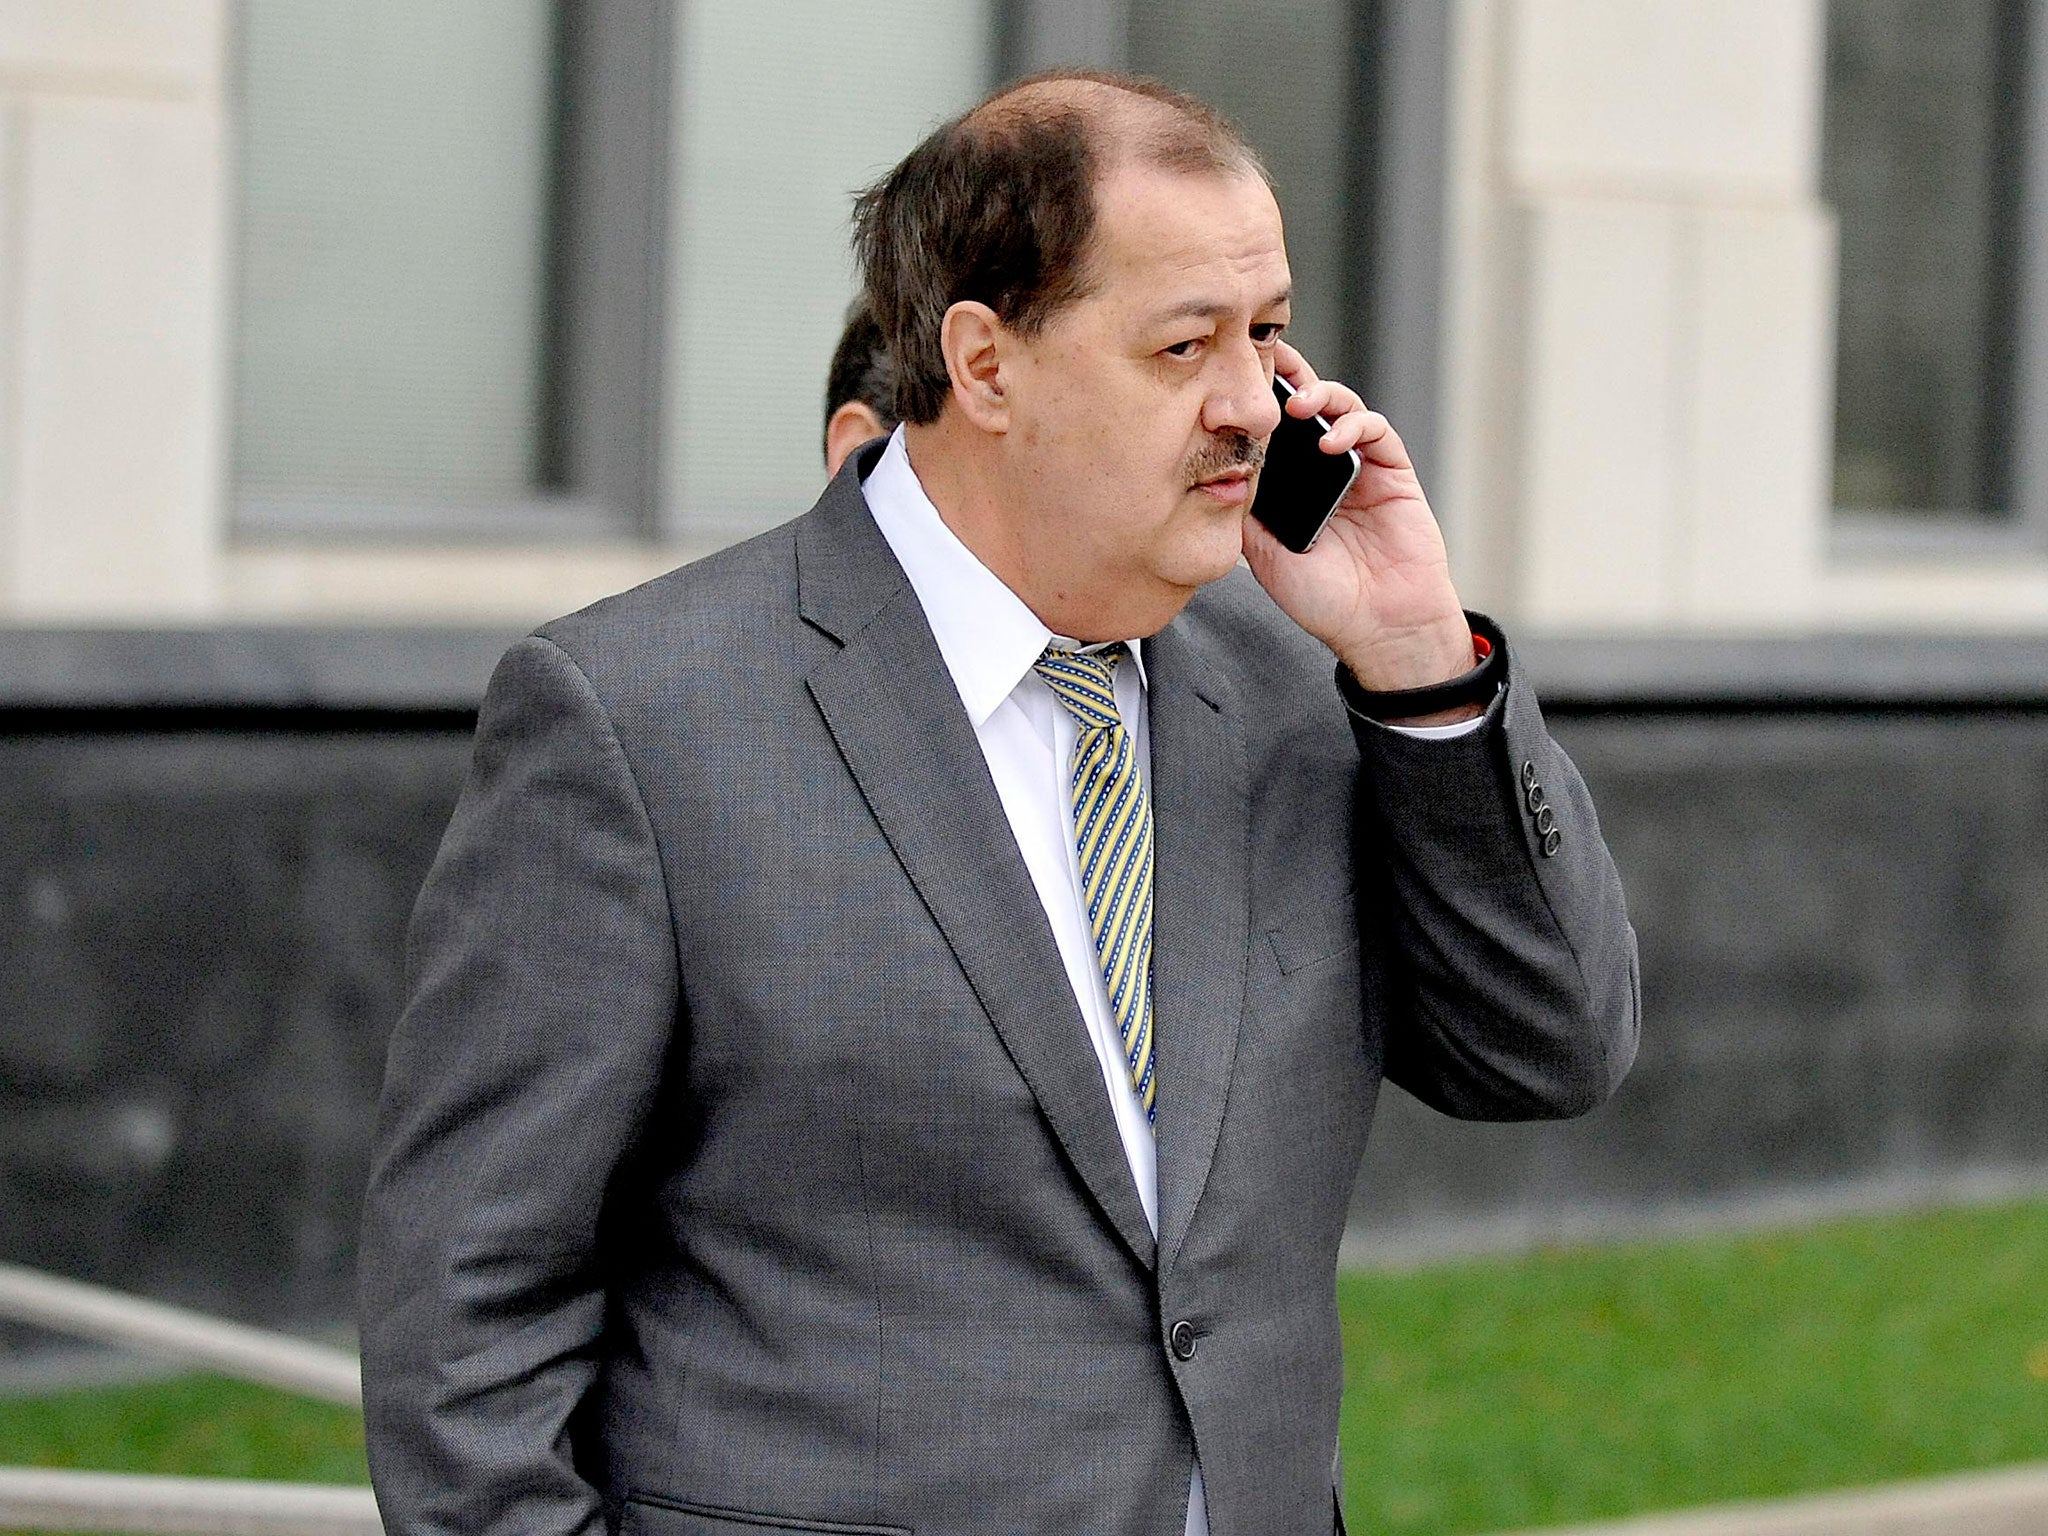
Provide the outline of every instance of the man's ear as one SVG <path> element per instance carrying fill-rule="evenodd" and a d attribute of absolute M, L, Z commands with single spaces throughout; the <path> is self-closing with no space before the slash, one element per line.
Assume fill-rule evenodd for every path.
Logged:
<path fill-rule="evenodd" d="M 825 433 L 825 456 L 828 475 L 836 475 L 845 458 L 856 448 L 875 437 L 887 435 L 889 427 L 872 407 L 863 401 L 851 400 L 839 404 L 828 420 Z"/>
<path fill-rule="evenodd" d="M 968 421 L 986 432 L 1001 433 L 1009 429 L 1009 407 L 1002 370 L 1004 344 L 1009 336 L 991 307 L 976 301 L 961 301 L 951 306 L 943 317 L 940 341 L 951 381 L 953 401 Z"/>

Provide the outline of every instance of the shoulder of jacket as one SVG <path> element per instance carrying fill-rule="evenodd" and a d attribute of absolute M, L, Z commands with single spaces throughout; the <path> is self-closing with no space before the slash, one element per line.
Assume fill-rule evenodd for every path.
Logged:
<path fill-rule="evenodd" d="M 794 614 L 794 534 L 787 524 L 679 567 L 539 626 L 532 634 L 560 648 L 594 680 L 620 662 L 637 667 L 653 655 L 694 655 L 704 643 L 729 643 L 741 631 L 757 633 L 783 613 Z"/>

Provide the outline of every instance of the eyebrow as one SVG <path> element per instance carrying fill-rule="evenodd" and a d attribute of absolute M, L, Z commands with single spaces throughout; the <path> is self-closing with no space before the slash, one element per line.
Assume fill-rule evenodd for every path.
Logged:
<path fill-rule="evenodd" d="M 1185 301 L 1155 313 L 1150 318 L 1154 324 L 1165 324 L 1181 318 L 1200 318 L 1213 319 L 1232 312 L 1236 306 L 1228 302 L 1198 298 Z M 1291 302 L 1291 287 L 1281 290 L 1265 301 L 1258 309 L 1268 309 Z"/>

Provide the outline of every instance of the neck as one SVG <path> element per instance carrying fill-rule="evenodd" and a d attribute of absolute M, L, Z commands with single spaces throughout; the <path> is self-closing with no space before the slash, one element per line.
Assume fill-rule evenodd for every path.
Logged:
<path fill-rule="evenodd" d="M 1024 519 L 1005 494 L 1004 476 L 986 434 L 964 426 L 949 412 L 935 423 L 905 427 L 905 447 L 918 481 L 949 530 L 1050 628 L 1059 629 L 1046 615 L 1022 530 Z"/>

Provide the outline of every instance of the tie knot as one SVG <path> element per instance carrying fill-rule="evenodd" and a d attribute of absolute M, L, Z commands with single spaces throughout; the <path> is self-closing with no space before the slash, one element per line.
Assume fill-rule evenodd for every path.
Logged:
<path fill-rule="evenodd" d="M 1113 727 L 1122 723 L 1115 701 L 1114 680 L 1115 668 L 1128 651 L 1120 642 L 1094 652 L 1065 651 L 1049 647 L 1034 664 L 1034 671 L 1051 689 L 1057 699 L 1083 730 Z"/>

